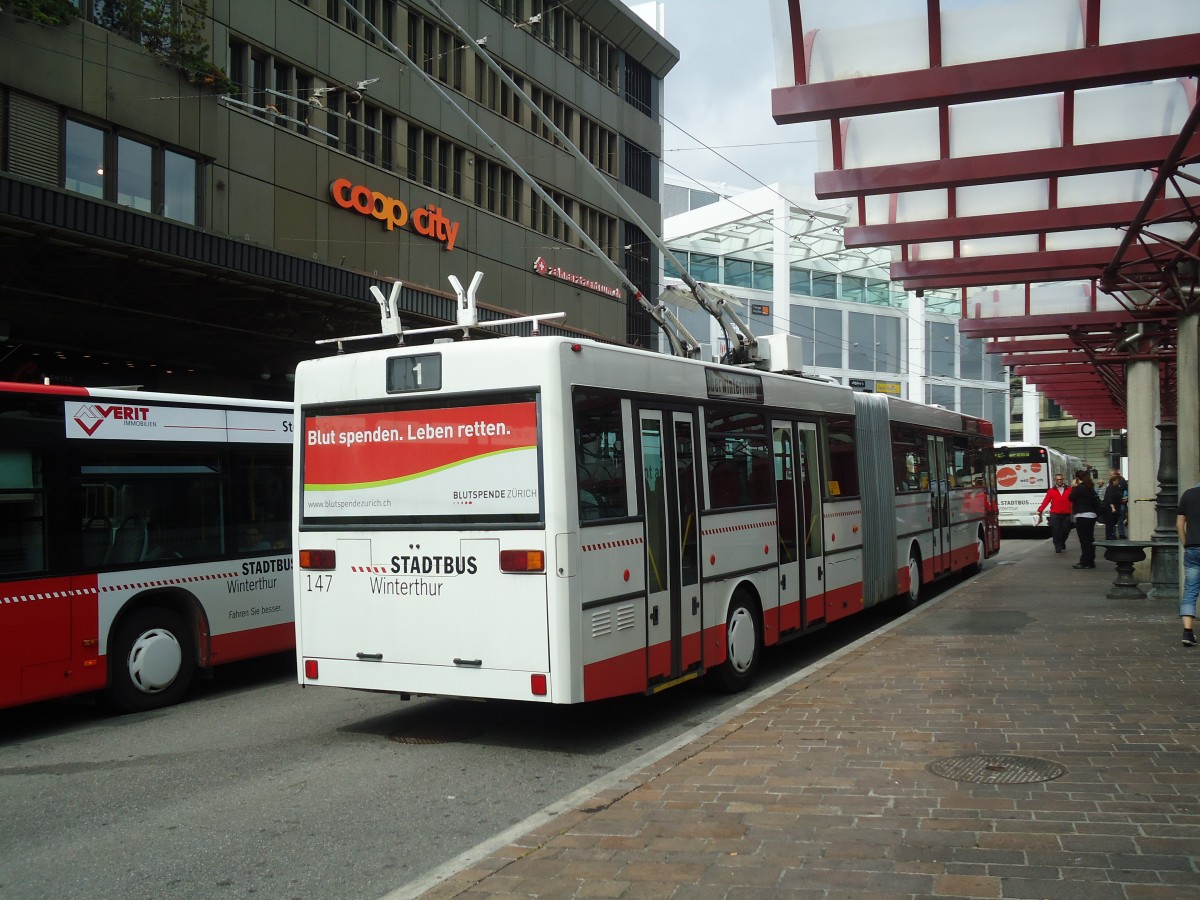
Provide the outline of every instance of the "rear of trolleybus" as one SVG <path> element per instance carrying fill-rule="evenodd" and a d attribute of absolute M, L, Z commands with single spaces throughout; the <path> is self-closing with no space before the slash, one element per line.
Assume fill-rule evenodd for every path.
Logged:
<path fill-rule="evenodd" d="M 553 629 L 565 628 L 550 602 L 549 546 L 543 464 L 561 471 L 567 441 L 559 434 L 547 440 L 548 423 L 568 422 L 560 396 L 537 386 L 553 384 L 558 341 L 506 339 L 375 351 L 302 363 L 296 374 L 296 399 L 300 420 L 297 448 L 297 648 L 299 683 L 399 693 L 560 702 L 574 700 L 565 665 L 552 666 Z"/>

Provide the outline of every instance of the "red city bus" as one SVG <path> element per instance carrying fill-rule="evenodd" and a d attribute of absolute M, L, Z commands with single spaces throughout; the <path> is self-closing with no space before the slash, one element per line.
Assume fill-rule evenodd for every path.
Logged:
<path fill-rule="evenodd" d="M 197 670 L 294 647 L 290 539 L 289 535 L 292 405 L 273 402 L 0 382 L 0 708 L 97 691 L 118 711 L 146 710 L 179 701 Z"/>

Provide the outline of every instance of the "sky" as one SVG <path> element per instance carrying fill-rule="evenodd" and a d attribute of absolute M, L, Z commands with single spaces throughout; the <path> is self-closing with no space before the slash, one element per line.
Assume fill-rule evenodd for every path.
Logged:
<path fill-rule="evenodd" d="M 666 38 L 680 52 L 680 60 L 665 79 L 664 147 L 667 179 L 697 180 L 748 189 L 777 182 L 799 185 L 810 193 L 817 156 L 815 125 L 777 125 L 771 117 L 771 91 L 776 85 L 776 62 L 767 0 L 664 0 Z"/>

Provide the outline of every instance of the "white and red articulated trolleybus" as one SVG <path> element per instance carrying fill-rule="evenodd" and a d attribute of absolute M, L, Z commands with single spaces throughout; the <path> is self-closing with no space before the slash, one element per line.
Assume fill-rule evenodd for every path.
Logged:
<path fill-rule="evenodd" d="M 559 337 L 529 336 L 373 350 L 305 362 L 297 369 L 296 523 L 297 648 L 300 683 L 389 692 L 571 703 L 662 689 L 705 674 L 732 690 L 751 682 L 763 650 L 899 595 L 915 602 L 930 581 L 976 567 L 999 550 L 990 422 L 807 378 Z"/>
<path fill-rule="evenodd" d="M 294 641 L 290 532 L 293 417 L 291 404 L 247 400 L 0 382 L 0 707 L 99 691 L 118 710 L 135 712 L 179 701 L 197 669 L 292 648 Z"/>

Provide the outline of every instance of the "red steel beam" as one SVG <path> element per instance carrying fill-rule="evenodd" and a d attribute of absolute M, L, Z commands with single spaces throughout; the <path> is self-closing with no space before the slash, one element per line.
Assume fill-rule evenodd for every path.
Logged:
<path fill-rule="evenodd" d="M 1140 201 L 1099 205 L 876 225 L 845 227 L 843 234 L 846 248 L 882 247 L 911 243 L 937 242 L 1032 234 L 1044 234 L 1078 229 L 1115 228 L 1128 226 L 1143 206 Z M 1188 202 L 1179 198 L 1160 200 L 1153 204 L 1149 216 L 1156 221 L 1185 221 L 1192 217 L 1193 211 Z"/>
<path fill-rule="evenodd" d="M 922 278 L 953 278 L 957 276 L 1004 275 L 1034 271 L 1052 272 L 1058 270 L 1074 271 L 1096 267 L 1096 276 L 1112 261 L 1114 247 L 1102 247 L 1025 253 L 1016 253 L 974 257 L 954 257 L 946 259 L 898 261 L 892 263 L 890 269 L 893 281 Z M 1138 245 L 1127 249 L 1128 262 L 1147 261 L 1152 259 L 1155 253 L 1175 254 L 1175 248 L 1162 244 L 1152 244 L 1148 246 Z"/>
<path fill-rule="evenodd" d="M 969 338 L 1018 337 L 1045 335 L 1059 335 L 1073 331 L 1093 332 L 1120 331 L 1124 326 L 1138 321 L 1132 314 L 1124 310 L 1107 310 L 1102 312 L 1039 314 L 1035 312 L 1030 315 L 983 318 L 965 318 L 958 320 L 958 329 L 961 336 Z"/>
<path fill-rule="evenodd" d="M 1036 352 L 1078 350 L 1080 345 L 1068 338 L 1054 338 L 1038 340 L 992 341 L 985 346 L 985 352 L 989 354 L 1006 354 L 1016 352 Z"/>
<path fill-rule="evenodd" d="M 1074 268 L 1038 269 L 1034 268 L 1000 273 L 989 273 L 974 275 L 947 274 L 936 276 L 903 279 L 905 290 L 936 290 L 1064 281 L 1084 281 L 1099 278 L 1094 266 Z M 1155 276 L 1161 280 L 1161 272 L 1149 262 L 1132 265 L 1123 271 L 1129 275 Z"/>
<path fill-rule="evenodd" d="M 1055 378 L 1070 377 L 1079 377 L 1089 369 L 1095 367 L 1081 363 L 1078 367 L 1054 366 L 1055 372 L 1048 371 L 1046 367 L 1042 367 L 1032 364 L 1026 364 L 1012 367 L 1014 375 L 1029 379 L 1039 384 L 1051 384 Z"/>
<path fill-rule="evenodd" d="M 1102 383 L 1102 379 L 1093 371 L 1086 371 L 1079 369 L 1071 369 L 1068 374 L 1048 375 L 1028 375 L 1022 376 L 1029 382 L 1039 384 L 1084 385 L 1093 386 Z"/>
<path fill-rule="evenodd" d="M 772 90 L 772 116 L 778 124 L 818 121 L 948 104 L 958 104 L 1189 76 L 1200 70 L 1200 33 L 1150 39 L 1024 56 L 778 88 Z M 805 35 L 792 33 L 793 48 L 803 53 Z"/>
<path fill-rule="evenodd" d="M 1054 365 L 1075 363 L 1081 361 L 1088 361 L 1086 354 L 1081 350 L 1075 352 L 1063 353 L 1015 354 L 1006 354 L 1001 357 L 1002 364 L 1009 366 L 1032 365 Z"/>
<path fill-rule="evenodd" d="M 1145 168 L 1157 166 L 1170 152 L 1178 136 L 1161 136 L 1147 138 L 934 160 L 879 166 L 817 172 L 814 181 L 815 194 L 820 200 L 865 195 L 923 190 Z M 1193 138 L 1187 145 L 1189 153 L 1200 152 L 1200 138 Z"/>

